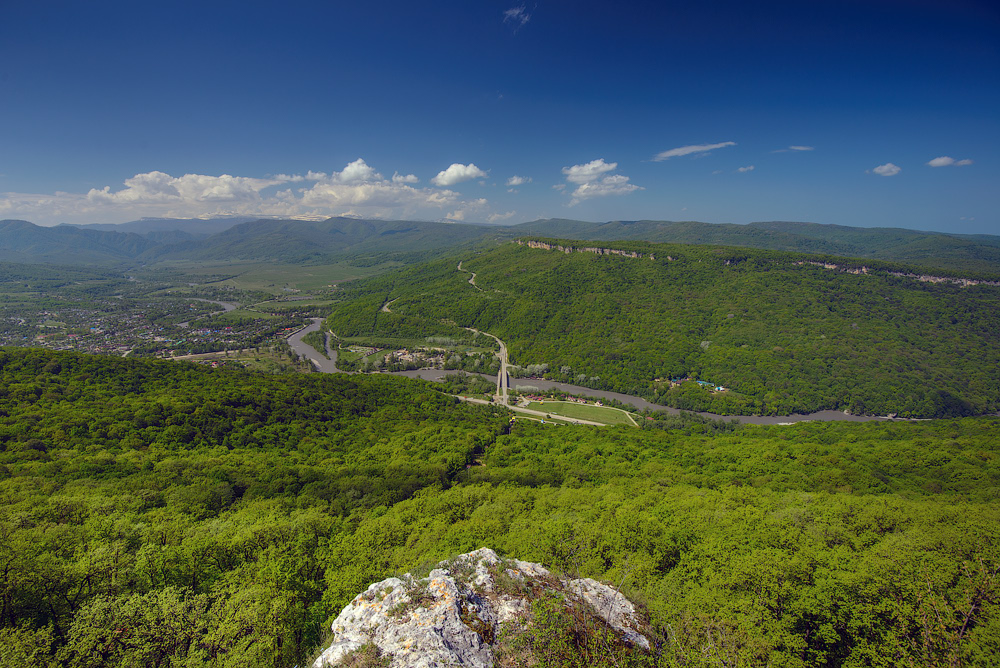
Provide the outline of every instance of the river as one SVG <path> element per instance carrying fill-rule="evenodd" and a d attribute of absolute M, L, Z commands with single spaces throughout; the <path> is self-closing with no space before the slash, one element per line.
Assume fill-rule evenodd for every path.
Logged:
<path fill-rule="evenodd" d="M 571 394 L 604 400 L 612 399 L 640 410 L 664 411 L 670 414 L 680 414 L 680 410 L 652 403 L 639 397 L 541 379 L 520 379 L 510 378 L 510 388 L 534 387 L 540 390 L 556 390 Z M 795 414 L 783 416 L 732 416 L 701 412 L 697 414 L 710 419 L 737 420 L 746 424 L 769 425 L 789 424 L 806 421 L 848 421 L 852 422 L 889 421 L 894 419 L 885 417 L 852 415 L 839 411 L 825 410 L 808 414 Z M 314 318 L 312 323 L 289 337 L 288 343 L 297 354 L 312 361 L 319 371 L 326 373 L 340 372 L 336 367 L 336 350 L 329 351 L 332 358 L 328 360 L 320 355 L 310 346 L 302 341 L 302 337 L 310 332 L 319 330 L 322 318 Z M 423 369 L 390 373 L 394 375 L 440 382 L 445 375 L 457 373 L 453 370 Z M 496 382 L 496 375 L 476 374 L 492 382 Z"/>
<path fill-rule="evenodd" d="M 235 303 L 199 298 L 189 298 L 189 301 L 197 301 L 207 303 L 217 304 L 223 308 L 223 312 L 228 312 L 234 310 L 239 306 Z M 177 324 L 177 327 L 184 328 L 188 328 L 191 321 L 186 321 Z"/>

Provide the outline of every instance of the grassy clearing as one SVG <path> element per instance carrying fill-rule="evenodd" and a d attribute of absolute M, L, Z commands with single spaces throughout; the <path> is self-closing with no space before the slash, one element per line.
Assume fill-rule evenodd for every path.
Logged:
<path fill-rule="evenodd" d="M 557 401 L 547 401 L 543 402 L 530 402 L 527 408 L 573 419 L 584 419 L 611 425 L 621 424 L 631 426 L 636 425 L 624 410 L 614 408 Z"/>

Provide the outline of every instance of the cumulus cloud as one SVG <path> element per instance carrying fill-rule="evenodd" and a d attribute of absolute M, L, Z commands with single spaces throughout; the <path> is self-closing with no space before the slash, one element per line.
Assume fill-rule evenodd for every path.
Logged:
<path fill-rule="evenodd" d="M 488 222 L 492 223 L 496 223 L 500 221 L 509 219 L 516 215 L 516 211 L 509 211 L 504 213 L 496 213 L 492 214 L 487 218 Z"/>
<path fill-rule="evenodd" d="M 0 193 L 0 218 L 19 217 L 40 224 L 55 224 L 63 222 L 122 222 L 145 216 L 189 218 L 231 215 L 317 219 L 338 215 L 350 215 L 375 218 L 412 218 L 439 219 L 444 211 L 457 211 L 460 217 L 470 212 L 481 212 L 486 219 L 488 202 L 483 199 L 466 201 L 455 191 L 446 188 L 414 187 L 419 180 L 412 174 L 384 178 L 360 157 L 338 172 L 326 173 L 308 171 L 306 175 L 280 174 L 267 178 L 193 174 L 175 176 L 159 171 L 137 174 L 125 180 L 122 187 L 114 190 L 109 186 L 83 193 L 58 192 L 53 194 Z M 473 165 L 459 166 L 465 175 L 486 175 Z M 442 175 L 442 183 L 457 177 L 454 169 L 449 176 L 447 169 Z"/>
<path fill-rule="evenodd" d="M 216 176 L 186 174 L 181 177 L 174 177 L 159 171 L 147 172 L 125 180 L 125 189 L 114 192 L 107 186 L 100 190 L 92 189 L 87 193 L 87 199 L 93 202 L 112 203 L 145 203 L 158 204 L 176 202 L 235 202 L 259 199 L 259 191 L 284 182 L 276 179 L 259 179 L 226 175 Z"/>
<path fill-rule="evenodd" d="M 871 171 L 876 174 L 883 176 L 894 176 L 901 172 L 901 168 L 890 162 L 885 164 L 877 166 Z"/>
<path fill-rule="evenodd" d="M 381 180 L 381 176 L 375 170 L 365 163 L 363 159 L 359 158 L 346 166 L 343 171 L 335 174 L 335 178 L 343 183 L 349 183 L 362 181 Z"/>
<path fill-rule="evenodd" d="M 601 175 L 616 169 L 618 163 L 606 163 L 603 158 L 586 163 L 563 168 L 562 173 L 566 176 L 566 180 L 575 184 L 584 184 L 597 180 Z"/>
<path fill-rule="evenodd" d="M 965 166 L 974 163 L 971 159 L 956 160 L 947 156 L 943 156 L 932 159 L 926 164 L 932 167 L 955 166 Z"/>
<path fill-rule="evenodd" d="M 531 15 L 526 9 L 526 5 L 521 5 L 505 10 L 503 14 L 505 23 L 511 23 L 514 27 L 515 31 L 529 22 Z"/>
<path fill-rule="evenodd" d="M 733 146 L 737 143 L 730 141 L 712 144 L 689 145 L 676 148 L 661 152 L 654 156 L 653 161 L 663 161 L 675 157 L 679 157 L 692 154 L 704 154 L 716 149 Z"/>
<path fill-rule="evenodd" d="M 747 166 L 741 167 L 737 169 L 737 172 L 742 173 L 744 173 L 752 171 L 755 169 L 755 165 L 751 165 Z"/>
<path fill-rule="evenodd" d="M 532 181 L 532 177 L 525 177 L 514 175 L 507 180 L 506 183 L 507 186 L 519 186 Z"/>
<path fill-rule="evenodd" d="M 465 165 L 458 163 L 454 163 L 431 179 L 431 183 L 437 186 L 446 187 L 477 178 L 483 178 L 487 176 L 487 172 L 480 169 L 472 163 Z"/>
<path fill-rule="evenodd" d="M 624 195 L 644 188 L 629 183 L 629 177 L 610 173 L 617 168 L 617 162 L 607 163 L 602 158 L 586 163 L 563 168 L 562 172 L 568 182 L 577 186 L 572 195 L 570 206 L 574 206 L 584 200 L 592 198 L 613 195 Z"/>
<path fill-rule="evenodd" d="M 484 198 L 477 199 L 464 202 L 459 208 L 449 213 L 446 217 L 447 220 L 458 221 L 465 221 L 469 215 L 480 212 L 488 205 L 488 201 Z"/>

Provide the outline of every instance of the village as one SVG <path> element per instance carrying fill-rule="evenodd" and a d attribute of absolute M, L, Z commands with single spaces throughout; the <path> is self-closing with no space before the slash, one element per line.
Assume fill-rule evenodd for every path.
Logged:
<path fill-rule="evenodd" d="M 77 300 L 50 296 L 42 308 L 29 308 L 22 304 L 0 304 L 0 345 L 37 347 L 63 351 L 70 350 L 95 354 L 169 357 L 258 346 L 300 326 L 304 318 L 281 314 L 269 317 L 219 318 L 219 305 L 199 300 L 149 297 L 139 300 L 110 297 Z"/>

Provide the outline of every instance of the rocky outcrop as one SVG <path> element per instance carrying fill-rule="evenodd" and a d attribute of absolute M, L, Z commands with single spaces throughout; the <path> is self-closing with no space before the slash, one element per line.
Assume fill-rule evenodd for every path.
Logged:
<path fill-rule="evenodd" d="M 483 548 L 440 564 L 426 577 L 390 578 L 374 584 L 345 607 L 333 623 L 333 642 L 314 663 L 314 668 L 328 668 L 339 664 L 358 651 L 374 648 L 396 668 L 436 668 L 445 666 L 494 667 L 496 646 L 502 637 L 507 644 L 532 625 L 532 601 L 543 595 L 569 611 L 598 623 L 623 648 L 649 650 L 649 642 L 642 632 L 644 624 L 632 603 L 611 587 L 591 579 L 559 578 L 537 563 L 502 559 L 492 550 Z"/>
<path fill-rule="evenodd" d="M 952 284 L 964 287 L 983 285 L 994 286 L 1000 286 L 1000 281 L 991 281 L 987 280 L 953 277 L 946 277 L 895 271 L 886 271 L 888 275 L 912 279 L 923 282 Z M 806 265 L 818 266 L 830 270 L 859 275 L 868 275 L 870 270 L 867 266 L 853 267 L 828 262 L 806 261 L 798 261 L 794 263 L 799 266 Z"/>
<path fill-rule="evenodd" d="M 618 249 L 599 247 L 587 247 L 567 246 L 532 240 L 527 240 L 517 239 L 514 243 L 527 246 L 534 249 L 554 250 L 568 254 L 575 252 L 583 252 L 594 253 L 600 255 L 617 255 L 629 258 L 636 259 L 646 258 L 655 259 L 655 256 L 651 254 L 644 254 L 633 251 L 629 251 Z M 671 260 L 674 258 L 667 258 Z"/>

